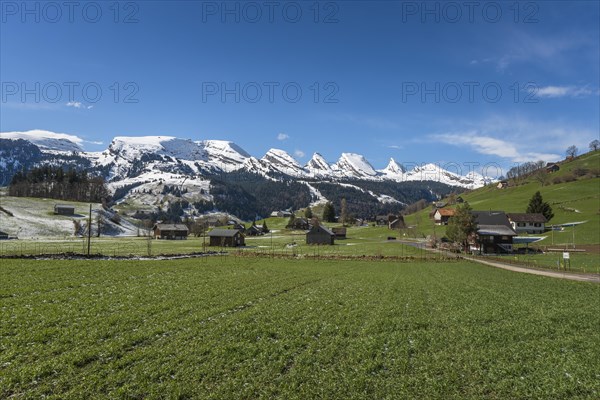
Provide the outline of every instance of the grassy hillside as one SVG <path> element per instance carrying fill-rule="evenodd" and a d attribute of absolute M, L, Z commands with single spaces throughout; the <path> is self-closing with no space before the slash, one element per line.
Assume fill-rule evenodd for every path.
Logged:
<path fill-rule="evenodd" d="M 507 212 L 525 212 L 530 199 L 536 191 L 540 191 L 545 201 L 550 202 L 555 215 L 549 224 L 561 224 L 578 221 L 589 221 L 575 228 L 575 244 L 600 244 L 600 178 L 587 176 L 579 178 L 571 182 L 551 183 L 556 178 L 565 178 L 573 175 L 573 171 L 579 168 L 591 170 L 600 168 L 600 150 L 592 153 L 585 154 L 572 161 L 562 163 L 560 171 L 549 174 L 550 182 L 544 186 L 533 177 L 528 178 L 522 185 L 509 187 L 504 189 L 497 189 L 495 184 L 461 195 L 476 210 L 501 210 Z M 435 232 L 438 237 L 445 235 L 445 228 L 440 226 L 434 227 L 433 221 L 429 218 L 431 207 L 406 217 L 408 225 L 417 225 L 419 231 L 426 236 Z M 573 242 L 573 228 L 566 228 L 561 232 L 554 232 L 554 238 L 548 231 L 547 239 L 540 243 L 546 245 L 552 245 L 552 239 L 554 239 L 554 245 L 569 244 Z"/>

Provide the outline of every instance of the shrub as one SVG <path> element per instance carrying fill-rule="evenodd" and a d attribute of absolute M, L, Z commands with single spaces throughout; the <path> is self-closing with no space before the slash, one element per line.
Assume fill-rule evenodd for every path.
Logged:
<path fill-rule="evenodd" d="M 600 177 L 600 168 L 594 168 L 589 170 L 588 176 L 592 178 Z"/>
<path fill-rule="evenodd" d="M 577 177 L 581 177 L 586 175 L 589 171 L 589 170 L 585 168 L 578 167 L 573 169 L 573 174 Z"/>
<path fill-rule="evenodd" d="M 570 174 L 565 174 L 563 177 L 563 182 L 569 182 L 576 181 L 577 179 L 575 175 L 572 173 L 568 173 Z"/>
<path fill-rule="evenodd" d="M 563 178 L 559 176 L 557 176 L 553 178 L 552 181 L 553 184 L 559 184 L 563 182 Z"/>

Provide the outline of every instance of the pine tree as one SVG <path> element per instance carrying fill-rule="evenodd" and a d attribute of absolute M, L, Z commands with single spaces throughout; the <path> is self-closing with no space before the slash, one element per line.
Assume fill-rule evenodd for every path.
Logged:
<path fill-rule="evenodd" d="M 323 212 L 323 217 L 322 219 L 326 222 L 335 222 L 335 209 L 332 203 L 331 202 L 327 202 L 324 207 Z"/>
<path fill-rule="evenodd" d="M 450 240 L 456 243 L 460 243 L 466 251 L 468 247 L 468 239 L 476 230 L 476 226 L 470 205 L 466 202 L 456 208 L 454 216 L 449 219 L 448 226 L 446 230 L 446 234 Z"/>
<path fill-rule="evenodd" d="M 551 207 L 548 202 L 544 202 L 540 192 L 538 190 L 532 197 L 527 208 L 526 213 L 539 213 L 543 214 L 547 221 L 550 221 L 554 215 Z"/>
<path fill-rule="evenodd" d="M 263 232 L 265 233 L 269 233 L 269 227 L 268 229 L 266 221 L 267 220 L 263 221 Z"/>
<path fill-rule="evenodd" d="M 307 220 L 310 220 L 313 216 L 312 209 L 309 207 L 308 206 L 305 210 L 304 215 Z"/>

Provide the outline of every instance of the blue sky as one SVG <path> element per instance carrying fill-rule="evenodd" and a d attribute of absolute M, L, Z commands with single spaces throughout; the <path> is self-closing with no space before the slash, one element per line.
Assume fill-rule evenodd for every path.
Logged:
<path fill-rule="evenodd" d="M 333 163 L 343 151 L 363 154 L 377 168 L 384 168 L 391 156 L 402 163 L 495 163 L 505 168 L 522 161 L 560 158 L 571 143 L 586 151 L 588 143 L 600 135 L 600 14 L 598 2 L 519 2 L 481 2 L 472 10 L 467 2 L 397 2 L 391 1 L 279 2 L 272 9 L 263 2 L 208 2 L 196 1 L 80 2 L 72 10 L 59 3 L 3 2 L 0 29 L 0 70 L 2 85 L 0 131 L 46 130 L 80 136 L 87 150 L 104 150 L 113 136 L 168 135 L 194 139 L 229 139 L 259 158 L 271 147 L 287 150 L 303 163 L 317 150 Z"/>

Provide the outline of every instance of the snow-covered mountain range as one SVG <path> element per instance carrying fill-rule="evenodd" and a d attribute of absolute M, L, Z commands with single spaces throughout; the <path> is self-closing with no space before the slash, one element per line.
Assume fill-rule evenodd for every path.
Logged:
<path fill-rule="evenodd" d="M 336 182 L 347 180 L 384 181 L 400 182 L 413 181 L 434 181 L 461 188 L 474 189 L 487 184 L 490 180 L 475 172 L 463 176 L 446 170 L 433 163 L 417 166 L 409 170 L 394 160 L 390 160 L 386 168 L 376 171 L 364 156 L 352 153 L 342 153 L 337 162 L 329 163 L 319 153 L 315 153 L 306 164 L 302 165 L 288 153 L 279 149 L 271 149 L 260 159 L 252 156 L 233 142 L 218 140 L 195 141 L 168 136 L 115 137 L 104 152 L 84 152 L 81 147 L 81 141 L 78 137 L 37 130 L 39 131 L 0 133 L 0 139 L 25 140 L 38 147 L 40 151 L 57 157 L 76 154 L 89 161 L 91 168 L 101 168 L 109 182 L 116 182 L 147 175 L 153 172 L 176 173 L 192 177 L 201 176 L 209 172 L 224 172 L 245 171 L 259 174 L 271 179 L 284 176 L 306 180 L 316 180 Z M 8 155 L 0 152 L 0 168 L 12 164 Z M 12 170 L 16 170 L 15 165 L 11 165 Z"/>

